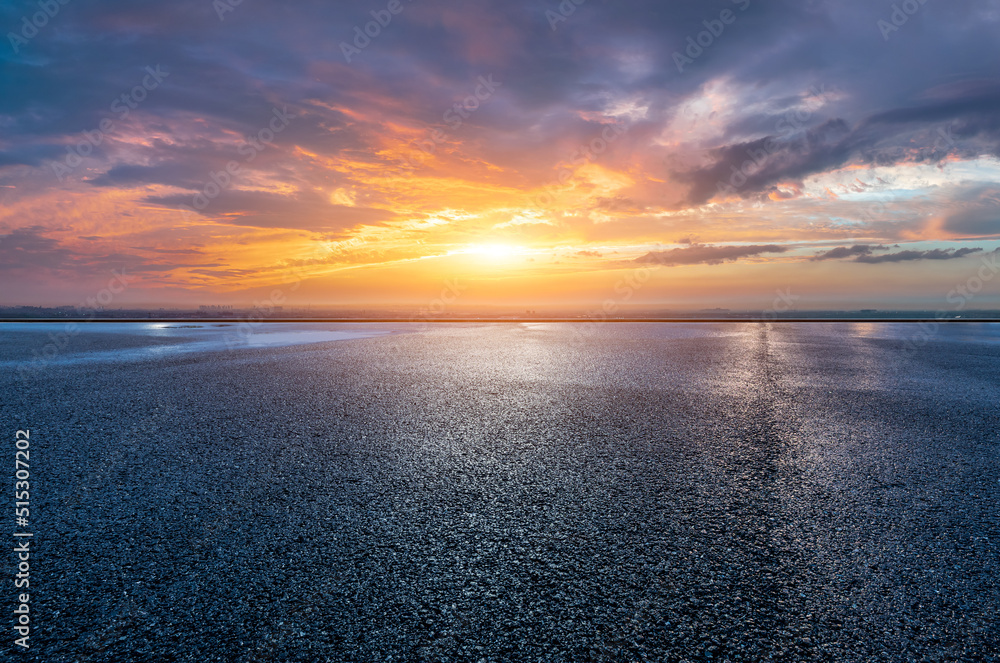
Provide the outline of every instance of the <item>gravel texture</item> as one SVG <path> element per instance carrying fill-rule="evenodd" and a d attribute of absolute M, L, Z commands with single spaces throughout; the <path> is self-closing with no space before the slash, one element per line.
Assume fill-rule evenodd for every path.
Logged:
<path fill-rule="evenodd" d="M 130 362 L 54 363 L 34 378 L 7 378 L 0 389 L 0 415 L 10 440 L 18 427 L 32 430 L 32 513 L 38 556 L 32 567 L 34 633 L 29 654 L 2 643 L 11 660 L 63 662 L 198 661 L 999 661 L 1000 327 L 948 325 L 914 351 L 906 348 L 913 326 L 833 323 L 733 324 L 514 324 L 396 325 L 399 334 L 305 345 L 194 353 Z M 44 342 L 42 331 L 0 329 L 5 373 Z M 76 339 L 66 353 L 137 347 L 135 337 L 108 334 Z"/>

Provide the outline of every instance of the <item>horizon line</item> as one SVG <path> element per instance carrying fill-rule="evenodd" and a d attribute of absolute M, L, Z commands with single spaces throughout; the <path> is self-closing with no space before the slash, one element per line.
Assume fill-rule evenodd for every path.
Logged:
<path fill-rule="evenodd" d="M 224 318 L 0 318 L 0 324 L 11 323 L 85 323 L 90 324 L 113 323 L 175 323 L 234 324 L 293 323 L 432 323 L 436 324 L 459 323 L 694 323 L 808 323 L 812 322 L 907 323 L 1000 323 L 1000 317 L 988 318 L 954 317 L 930 317 L 868 318 L 846 317 L 707 318 L 560 318 L 555 317 L 535 318 L 512 317 L 450 318 L 276 318 L 268 320 Z"/>

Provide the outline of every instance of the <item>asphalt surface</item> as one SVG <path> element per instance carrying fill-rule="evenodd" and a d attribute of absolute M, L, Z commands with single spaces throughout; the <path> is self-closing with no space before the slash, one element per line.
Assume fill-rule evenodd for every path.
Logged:
<path fill-rule="evenodd" d="M 401 333 L 296 346 L 181 353 L 130 361 L 72 361 L 78 355 L 143 345 L 132 336 L 91 332 L 73 339 L 56 360 L 31 375 L 18 374 L 15 365 L 47 342 L 42 331 L 0 329 L 0 418 L 11 441 L 17 428 L 31 428 L 32 520 L 37 556 L 32 565 L 32 648 L 17 652 L 9 629 L 4 660 L 63 662 L 206 661 L 1000 661 L 1000 514 L 1000 325 L 946 325 L 914 345 L 912 324 L 515 324 L 395 325 Z M 5 605 L 14 606 L 13 583 L 3 580 Z M 6 577 L 14 575 L 14 554 L 3 558 Z M 2 479 L 12 504 L 12 469 Z"/>

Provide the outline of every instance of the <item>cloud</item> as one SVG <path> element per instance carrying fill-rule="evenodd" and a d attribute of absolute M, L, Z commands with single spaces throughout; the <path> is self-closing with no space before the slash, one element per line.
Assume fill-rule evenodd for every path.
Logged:
<path fill-rule="evenodd" d="M 774 186 L 787 180 L 797 180 L 826 169 L 839 167 L 847 163 L 854 150 L 850 128 L 843 119 L 834 119 L 807 130 L 803 135 L 794 137 L 770 136 L 749 141 L 735 143 L 710 150 L 715 162 L 711 165 L 685 172 L 673 173 L 680 180 L 691 184 L 686 201 L 692 205 L 701 205 L 719 194 L 736 193 L 743 197 L 754 194 L 771 191 Z"/>
<path fill-rule="evenodd" d="M 111 186 L 161 184 L 194 190 L 204 185 L 196 179 L 197 164 L 174 162 L 165 162 L 151 166 L 124 164 L 113 167 L 104 173 L 88 181 L 91 185 L 106 187 Z"/>
<path fill-rule="evenodd" d="M 872 254 L 873 251 L 879 251 L 888 250 L 889 246 L 877 245 L 859 245 L 861 244 L 848 247 L 838 247 L 815 255 L 810 258 L 811 261 L 818 261 L 834 259 L 842 259 L 854 256 L 866 256 Z"/>
<path fill-rule="evenodd" d="M 5 235 L 0 235 L 0 270 L 22 270 L 55 269 L 72 266 L 80 257 L 74 251 L 62 246 L 58 240 L 44 236 L 49 230 L 41 226 L 29 226 L 14 229 Z"/>
<path fill-rule="evenodd" d="M 299 192 L 292 194 L 280 194 L 261 191 L 240 191 L 225 191 L 200 212 L 203 216 L 234 225 L 264 228 L 300 229 L 310 231 L 326 231 L 345 230 L 361 225 L 378 225 L 395 217 L 392 212 L 381 209 L 332 204 L 325 197 L 313 192 Z M 192 207 L 192 196 L 187 194 L 172 194 L 164 196 L 147 196 L 146 202 L 173 208 Z"/>
<path fill-rule="evenodd" d="M 11 264 L 60 266 L 60 279 L 106 264 L 112 244 L 149 258 L 118 256 L 164 272 L 170 259 L 205 281 L 257 268 L 264 276 L 273 262 L 314 259 L 315 243 L 298 235 L 257 229 L 292 229 L 349 239 L 362 226 L 381 226 L 370 251 L 427 258 L 459 245 L 498 241 L 533 248 L 600 246 L 604 256 L 627 255 L 662 238 L 686 238 L 683 247 L 646 254 L 639 262 L 711 264 L 785 253 L 802 241 L 830 249 L 810 259 L 873 262 L 952 259 L 965 249 L 890 253 L 880 242 L 1000 236 L 995 193 L 972 200 L 961 187 L 996 185 L 993 155 L 1000 155 L 1000 44 L 995 0 L 928 3 L 886 44 L 870 0 L 773 0 L 749 3 L 645 0 L 583 3 L 553 31 L 544 12 L 559 2 L 480 0 L 462 3 L 432 0 L 411 3 L 348 65 L 339 46 L 371 19 L 370 7 L 310 0 L 287 3 L 241 3 L 221 21 L 208 0 L 155 3 L 106 0 L 73 5 L 19 52 L 2 55 L 0 94 L 0 225 L 22 228 L 8 237 Z M 192 222 L 171 211 L 188 205 L 231 160 L 240 162 L 240 175 Z M 738 18 L 680 73 L 674 59 L 717 18 L 723 4 Z M 124 116 L 111 104 L 143 81 L 146 66 L 161 66 L 170 75 Z M 267 126 L 273 108 L 287 107 L 296 119 L 264 149 L 247 154 L 243 145 Z M 832 181 L 871 168 L 888 171 L 886 183 L 844 191 Z M 434 135 L 433 150 L 413 171 L 400 175 L 398 165 Z M 82 148 L 88 153 L 66 178 L 57 179 L 51 169 Z M 489 99 L 472 98 L 480 75 L 503 83 Z M 448 111 L 469 98 L 477 105 L 456 127 L 445 119 Z M 560 203 L 535 210 L 530 201 L 550 182 Z M 926 178 L 926 169 L 958 170 L 952 189 Z M 0 6 L 0 23 L 16 27 L 25 8 Z M 894 201 L 873 219 L 864 216 L 883 193 Z M 600 136 L 609 124 L 629 129 L 609 144 Z M 89 145 L 104 120 L 115 124 L 95 148 Z M 818 195 L 813 184 L 826 178 L 831 196 Z M 212 267 L 220 254 L 234 263 Z"/>
<path fill-rule="evenodd" d="M 6 166 L 24 165 L 38 167 L 42 167 L 44 160 L 56 158 L 65 151 L 60 146 L 43 143 L 32 145 L 27 145 L 14 150 L 0 151 L 0 169 Z"/>
<path fill-rule="evenodd" d="M 169 249 L 153 247 L 136 246 L 138 247 L 131 247 L 136 250 L 146 251 L 155 253 L 166 254 L 189 255 L 197 255 L 205 253 L 197 249 Z"/>
<path fill-rule="evenodd" d="M 995 83 L 984 90 L 980 87 L 956 88 L 951 99 L 896 108 L 870 115 L 853 125 L 846 118 L 826 118 L 806 112 L 804 120 L 789 122 L 788 117 L 779 115 L 758 122 L 773 129 L 767 136 L 716 146 L 709 151 L 713 163 L 690 170 L 673 172 L 675 177 L 691 185 L 686 200 L 690 205 L 701 205 L 718 196 L 734 193 L 744 198 L 767 193 L 777 200 L 795 197 L 795 183 L 809 176 L 848 166 L 884 166 L 903 163 L 940 161 L 952 154 L 972 159 L 986 152 L 1000 157 L 1000 120 L 994 112 L 1000 102 L 1000 83 Z M 791 192 L 774 187 L 790 182 Z"/>
<path fill-rule="evenodd" d="M 838 260 L 853 258 L 852 262 L 871 264 L 903 262 L 921 260 L 945 260 L 956 259 L 984 250 L 980 248 L 939 249 L 923 250 L 906 250 L 893 253 L 876 253 L 889 250 L 893 247 L 882 245 L 855 244 L 857 245 L 837 247 L 810 257 L 810 261 Z"/>
<path fill-rule="evenodd" d="M 895 253 L 876 255 L 860 255 L 853 261 L 868 264 L 891 263 L 920 260 L 946 260 L 962 258 L 970 254 L 980 252 L 982 248 L 961 248 L 959 249 L 936 249 L 923 251 L 915 250 L 908 250 Z"/>
<path fill-rule="evenodd" d="M 650 252 L 636 259 L 635 262 L 644 263 L 654 263 L 670 266 L 704 264 L 718 264 L 770 253 L 783 253 L 789 251 L 787 247 L 775 245 L 723 246 L 712 246 L 701 244 L 695 244 L 688 247 L 656 252 Z"/>
<path fill-rule="evenodd" d="M 1000 236 L 1000 207 L 965 210 L 951 214 L 944 220 L 943 229 L 959 235 L 974 236 Z"/>
<path fill-rule="evenodd" d="M 997 128 L 996 109 L 1000 102 L 1000 84 L 995 83 L 985 86 L 968 86 L 954 88 L 950 99 L 890 110 L 873 115 L 864 122 L 866 126 L 916 123 L 920 124 L 937 123 L 961 117 L 976 118 L 985 123 L 978 126 L 980 130 Z"/>
<path fill-rule="evenodd" d="M 69 278 L 82 280 L 106 278 L 114 270 L 125 269 L 128 273 L 147 274 L 170 271 L 186 265 L 172 262 L 163 262 L 138 255 L 114 252 L 95 254 L 84 252 L 46 235 L 54 231 L 40 226 L 28 226 L 15 229 L 4 235 L 0 235 L 0 271 L 37 275 L 41 281 L 43 277 L 56 279 L 65 286 Z M 135 247 L 139 250 L 156 253 L 168 258 L 172 256 L 196 256 L 202 252 L 195 249 L 155 249 L 147 247 Z M 212 263 L 200 262 L 200 266 L 211 267 Z M 92 238 L 81 238 L 88 242 Z"/>

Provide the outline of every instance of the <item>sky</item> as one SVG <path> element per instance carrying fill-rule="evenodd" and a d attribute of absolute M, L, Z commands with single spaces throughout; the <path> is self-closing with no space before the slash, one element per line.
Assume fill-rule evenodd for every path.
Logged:
<path fill-rule="evenodd" d="M 346 2 L 235 0 L 38 0 L 0 5 L 0 305 L 79 305 L 103 292 L 105 307 L 243 305 L 266 300 L 291 305 L 378 307 L 558 306 L 624 311 L 637 306 L 671 308 L 994 308 L 1000 306 L 997 260 L 1000 228 L 1000 0 L 690 0 L 463 1 L 385 0 Z"/>

